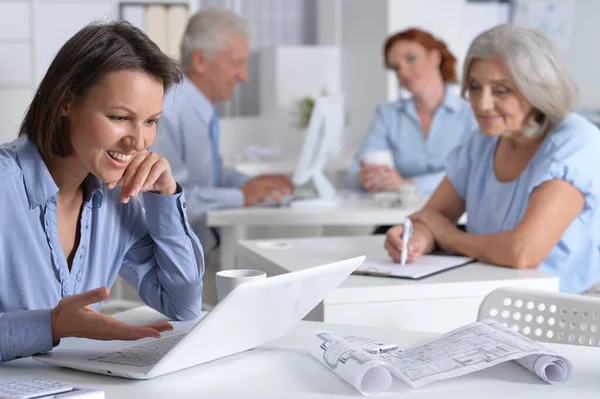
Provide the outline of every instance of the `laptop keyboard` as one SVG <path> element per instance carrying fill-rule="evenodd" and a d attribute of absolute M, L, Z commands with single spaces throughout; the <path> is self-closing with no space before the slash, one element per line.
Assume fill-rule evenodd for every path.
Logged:
<path fill-rule="evenodd" d="M 139 367 L 144 367 L 154 365 L 183 338 L 186 334 L 184 333 L 167 337 L 149 341 L 145 343 L 95 356 L 87 359 L 89 360 Z"/>

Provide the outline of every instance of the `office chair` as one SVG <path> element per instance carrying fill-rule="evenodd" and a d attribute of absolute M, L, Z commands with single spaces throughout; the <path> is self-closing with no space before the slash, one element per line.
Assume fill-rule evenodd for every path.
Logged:
<path fill-rule="evenodd" d="M 494 290 L 483 299 L 478 312 L 478 320 L 491 319 L 498 321 L 510 328 L 536 341 L 587 346 L 600 346 L 600 298 L 521 288 L 506 287 Z"/>

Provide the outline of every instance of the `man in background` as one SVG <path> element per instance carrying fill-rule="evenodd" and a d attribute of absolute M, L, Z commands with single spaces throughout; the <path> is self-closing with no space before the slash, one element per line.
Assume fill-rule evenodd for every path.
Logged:
<path fill-rule="evenodd" d="M 290 180 L 282 175 L 265 175 L 251 178 L 232 169 L 223 167 L 219 151 L 219 123 L 214 104 L 231 99 L 237 82 L 248 82 L 247 64 L 249 56 L 249 43 L 252 29 L 249 21 L 224 8 L 207 8 L 198 12 L 190 18 L 181 43 L 181 66 L 185 76 L 182 84 L 168 92 L 165 97 L 162 116 L 158 124 L 157 137 L 152 149 L 170 162 L 175 179 L 184 187 L 187 204 L 187 213 L 191 226 L 199 237 L 207 255 L 207 263 L 219 261 L 209 253 L 219 247 L 219 232 L 206 226 L 206 212 L 211 210 L 249 206 L 268 198 L 277 198 L 281 195 L 291 194 L 293 186 Z"/>

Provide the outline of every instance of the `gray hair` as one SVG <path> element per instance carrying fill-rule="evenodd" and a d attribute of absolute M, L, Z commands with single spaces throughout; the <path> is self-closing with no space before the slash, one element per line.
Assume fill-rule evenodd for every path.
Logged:
<path fill-rule="evenodd" d="M 461 93 L 464 97 L 468 87 L 468 75 L 472 62 L 477 59 L 490 59 L 499 56 L 503 61 L 519 91 L 533 106 L 534 112 L 528 124 L 522 133 L 529 136 L 542 133 L 565 118 L 567 114 L 577 106 L 579 99 L 577 87 L 567 73 L 559 59 L 553 43 L 541 32 L 516 25 L 504 24 L 492 28 L 478 35 L 470 45 L 463 67 L 463 71 Z"/>
<path fill-rule="evenodd" d="M 205 57 L 212 58 L 219 51 L 226 49 L 227 43 L 227 34 L 234 32 L 239 34 L 248 39 L 252 37 L 252 25 L 248 20 L 228 9 L 215 7 L 209 7 L 199 11 L 192 16 L 188 22 L 180 47 L 181 53 L 181 66 L 184 72 L 191 71 L 191 54 L 194 49 L 200 49 Z"/>

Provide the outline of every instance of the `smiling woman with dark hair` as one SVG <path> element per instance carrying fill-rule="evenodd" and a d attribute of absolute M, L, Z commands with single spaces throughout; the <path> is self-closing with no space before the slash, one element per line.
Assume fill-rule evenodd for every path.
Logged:
<path fill-rule="evenodd" d="M 167 322 L 141 327 L 128 325 L 94 311 L 109 294 L 109 289 L 119 273 L 135 288 L 145 303 L 169 317 L 177 319 L 192 319 L 200 313 L 204 264 L 201 245 L 187 222 L 182 188 L 173 179 L 169 163 L 157 154 L 147 151 L 156 136 L 156 124 L 161 115 L 165 90 L 182 79 L 178 67 L 140 30 L 124 22 L 88 25 L 72 37 L 59 51 L 42 81 L 22 123 L 18 140 L 0 146 L 0 216 L 4 226 L 0 238 L 0 362 L 49 350 L 63 337 L 128 340 L 159 335 L 171 327 Z"/>

